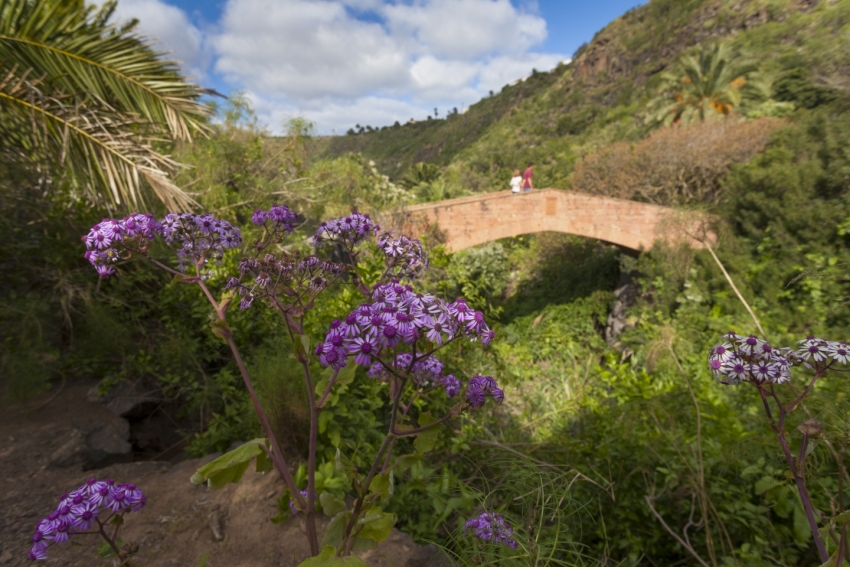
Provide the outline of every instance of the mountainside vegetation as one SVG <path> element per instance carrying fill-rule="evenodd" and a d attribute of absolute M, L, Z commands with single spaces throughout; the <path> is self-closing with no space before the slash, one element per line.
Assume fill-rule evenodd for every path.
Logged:
<path fill-rule="evenodd" d="M 376 162 L 380 169 L 398 181 L 410 163 L 427 162 L 442 166 L 455 194 L 505 189 L 513 169 L 535 162 L 536 187 L 572 188 L 571 172 L 583 158 L 616 141 L 638 142 L 659 125 L 650 119 L 658 110 L 653 104 L 673 73 L 689 60 L 705 59 L 721 42 L 730 66 L 747 72 L 734 75 L 733 80 L 757 71 L 757 90 L 746 84 L 740 86 L 763 93 L 762 104 L 750 104 L 734 111 L 741 116 L 784 116 L 796 108 L 810 109 L 843 95 L 850 86 L 850 59 L 845 28 L 850 12 L 845 2 L 801 0 L 744 1 L 734 0 L 656 0 L 634 9 L 612 22 L 576 53 L 572 61 L 547 72 L 538 72 L 469 107 L 465 114 L 322 140 L 319 145 L 320 155 L 340 155 L 353 150 Z"/>
<path fill-rule="evenodd" d="M 352 211 L 387 212 L 408 204 L 505 189 L 513 169 L 535 162 L 535 187 L 555 187 L 708 212 L 716 218 L 717 241 L 711 251 L 657 246 L 634 257 L 607 243 L 568 235 L 522 235 L 451 254 L 425 234 L 432 270 L 413 284 L 424 292 L 466 299 L 490 321 L 497 335 L 487 351 L 455 343 L 443 358 L 447 371 L 496 376 L 507 392 L 504 405 L 452 421 L 430 455 L 396 476 L 390 507 L 400 527 L 421 541 L 438 541 L 464 565 L 721 566 L 822 565 L 794 485 L 754 387 L 719 384 L 705 363 L 708 350 L 730 329 L 791 347 L 809 334 L 844 341 L 850 334 L 850 0 L 651 0 L 602 29 L 568 64 L 532 75 L 447 118 L 368 129 L 333 138 L 312 136 L 309 123 L 294 119 L 286 136 L 272 137 L 258 127 L 245 100 L 235 98 L 208 109 L 215 119 L 198 118 L 206 136 L 157 142 L 157 148 L 185 166 L 168 178 L 199 206 L 236 225 L 248 226 L 254 209 L 284 202 L 298 213 L 292 249 L 306 251 L 320 221 Z M 117 277 L 98 281 L 84 257 L 79 237 L 118 203 L 104 197 L 109 186 L 95 175 L 96 191 L 79 191 L 73 181 L 80 174 L 59 159 L 24 160 L 28 134 L 19 118 L 0 158 L 0 279 L 5 293 L 0 306 L 0 376 L 5 404 L 27 404 L 34 394 L 76 379 L 98 379 L 104 391 L 124 382 L 144 384 L 160 392 L 185 454 L 200 456 L 257 436 L 260 429 L 226 348 L 210 331 L 209 307 L 185 286 L 167 285 L 135 259 L 117 264 Z M 806 445 L 805 475 L 831 553 L 846 535 L 841 521 L 850 503 L 845 455 L 850 441 L 850 391 L 841 372 L 824 378 L 784 425 L 796 453 L 802 449 L 796 426 L 816 418 L 825 428 Z M 293 456 L 304 455 L 307 392 L 285 347 L 288 337 L 272 319 L 246 311 L 234 313 L 231 325 L 272 423 Z M 352 488 L 334 462 L 337 448 L 373 450 L 388 417 L 376 412 L 387 392 L 361 368 L 323 409 L 317 489 L 351 495 Z M 523 545 L 518 551 L 477 545 L 462 529 L 465 520 L 484 507 L 505 514 Z M 306 321 L 304 333 L 319 343 L 331 321 L 360 303 L 355 294 L 340 290 Z M 238 266 L 227 254 L 207 283 L 218 291 Z M 148 212 L 166 212 L 154 185 L 139 181 Z M 52 96 L 84 99 L 81 90 L 65 80 Z M 137 459 L 156 457 L 168 447 L 136 444 Z M 281 498 L 277 522 L 289 517 L 288 498 Z M 801 370 L 788 391 L 802 391 L 805 371 Z M 0 117 L 15 112 L 3 102 Z"/>

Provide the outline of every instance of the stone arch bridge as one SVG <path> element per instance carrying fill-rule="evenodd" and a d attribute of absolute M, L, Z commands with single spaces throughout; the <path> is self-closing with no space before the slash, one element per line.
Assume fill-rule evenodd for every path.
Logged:
<path fill-rule="evenodd" d="M 712 241 L 716 238 L 707 228 L 707 219 L 701 215 L 662 206 L 555 189 L 545 189 L 514 195 L 509 191 L 490 193 L 412 206 L 383 220 L 383 225 L 412 236 L 420 235 L 436 228 L 449 251 L 453 252 L 498 239 L 546 231 L 561 232 L 593 238 L 615 244 L 632 251 L 648 250 L 658 240 L 673 244 L 686 244 L 695 248 L 703 248 L 702 238 Z"/>

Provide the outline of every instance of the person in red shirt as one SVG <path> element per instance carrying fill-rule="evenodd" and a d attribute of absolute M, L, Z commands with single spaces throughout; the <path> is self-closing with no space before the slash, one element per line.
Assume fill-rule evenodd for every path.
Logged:
<path fill-rule="evenodd" d="M 533 187 L 533 169 L 534 165 L 533 162 L 529 162 L 527 168 L 523 174 L 523 180 L 522 184 L 523 192 L 528 192 L 532 191 Z"/>

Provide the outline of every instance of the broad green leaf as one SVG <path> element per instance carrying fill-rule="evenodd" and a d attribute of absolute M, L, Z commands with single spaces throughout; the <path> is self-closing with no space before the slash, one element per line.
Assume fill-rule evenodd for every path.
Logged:
<path fill-rule="evenodd" d="M 336 548 L 331 546 L 325 546 L 320 555 L 308 559 L 301 563 L 298 567 L 368 567 L 368 564 L 356 556 L 343 557 L 336 557 Z"/>
<path fill-rule="evenodd" d="M 262 446 L 268 447 L 268 439 L 258 438 L 252 440 L 212 461 L 197 470 L 190 480 L 193 484 L 200 484 L 207 482 L 210 488 L 217 489 L 222 487 L 231 482 L 236 483 L 242 478 L 252 459 L 257 458 L 257 471 L 264 472 L 269 469 L 271 463 Z"/>
<path fill-rule="evenodd" d="M 349 364 L 339 370 L 334 387 L 345 386 L 351 383 L 354 379 L 356 372 L 356 365 L 352 364 Z M 331 378 L 333 377 L 334 370 L 329 366 L 323 373 L 322 377 L 316 385 L 314 389 L 316 395 L 319 396 L 323 395 Z"/>
<path fill-rule="evenodd" d="M 377 542 L 381 542 L 388 538 L 391 533 L 396 518 L 395 514 L 384 512 L 380 507 L 373 507 L 368 510 L 364 516 L 358 523 L 364 525 L 358 535 L 360 538 L 371 539 Z"/>
<path fill-rule="evenodd" d="M 369 551 L 378 547 L 378 542 L 372 539 L 360 537 L 356 537 L 352 546 L 352 552 L 362 552 Z"/>
<path fill-rule="evenodd" d="M 772 488 L 780 484 L 774 477 L 770 476 L 763 476 L 760 480 L 756 482 L 754 486 L 754 490 L 757 495 L 763 494 Z"/>
<path fill-rule="evenodd" d="M 799 542 L 806 542 L 812 538 L 812 534 L 804 511 L 800 505 L 795 506 L 793 520 L 793 528 L 795 540 Z"/>
<path fill-rule="evenodd" d="M 370 484 L 369 489 L 371 492 L 379 495 L 383 501 L 388 500 L 392 492 L 392 482 L 391 478 L 392 472 L 381 475 L 376 475 L 372 480 Z"/>
<path fill-rule="evenodd" d="M 402 456 L 397 459 L 395 463 L 395 470 L 398 470 L 399 472 L 403 472 L 422 460 L 422 455 L 419 453 L 415 453 Z"/>
<path fill-rule="evenodd" d="M 324 433 L 326 429 L 328 424 L 332 419 L 334 414 L 332 410 L 324 409 L 319 415 L 319 424 L 318 422 L 319 429 L 319 433 Z"/>
<path fill-rule="evenodd" d="M 418 434 L 414 442 L 414 447 L 418 453 L 425 453 L 433 449 L 436 443 L 439 433 L 442 428 L 442 423 L 430 429 Z M 430 412 L 423 412 L 419 417 L 418 423 L 421 428 L 435 422 L 436 418 L 433 417 Z"/>
<path fill-rule="evenodd" d="M 820 567 L 836 567 L 837 563 L 838 556 L 838 550 L 835 551 L 826 562 L 819 566 Z M 844 562 L 843 560 L 842 563 Z"/>
<path fill-rule="evenodd" d="M 843 525 L 850 522 L 850 509 L 838 515 L 833 518 L 832 522 L 837 525 Z"/>
<path fill-rule="evenodd" d="M 335 459 L 335 466 L 337 470 L 348 478 L 360 493 L 359 483 L 360 481 L 360 476 L 354 464 L 337 448 Z"/>
<path fill-rule="evenodd" d="M 344 501 L 338 498 L 329 492 L 324 492 L 319 495 L 319 501 L 322 507 L 323 512 L 327 517 L 332 517 L 339 513 L 345 509 L 345 505 Z"/>
<path fill-rule="evenodd" d="M 341 444 L 341 433 L 338 428 L 335 427 L 334 429 L 328 432 L 328 437 L 333 447 L 338 448 Z"/>
<path fill-rule="evenodd" d="M 357 368 L 355 364 L 348 364 L 340 370 L 336 381 L 335 386 L 346 386 L 353 382 L 356 372 L 356 368 Z"/>
<path fill-rule="evenodd" d="M 345 527 L 351 516 L 351 512 L 346 510 L 340 512 L 332 518 L 324 534 L 322 541 L 322 545 L 335 547 L 340 546 Z"/>

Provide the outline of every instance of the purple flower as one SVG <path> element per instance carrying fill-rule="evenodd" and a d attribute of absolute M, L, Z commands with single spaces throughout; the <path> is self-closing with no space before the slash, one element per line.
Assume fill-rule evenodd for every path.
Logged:
<path fill-rule="evenodd" d="M 378 239 L 378 245 L 385 254 L 385 262 L 387 267 L 386 274 L 395 278 L 416 278 L 428 265 L 427 255 L 420 241 L 401 236 L 393 241 L 391 233 L 383 233 Z"/>
<path fill-rule="evenodd" d="M 452 398 L 456 396 L 460 393 L 461 389 L 461 384 L 459 380 L 452 374 L 448 374 L 439 378 L 439 382 L 443 387 L 447 397 Z"/>
<path fill-rule="evenodd" d="M 113 480 L 102 481 L 90 478 L 87 482 L 70 493 L 61 495 L 58 507 L 45 518 L 39 521 L 31 540 L 32 546 L 28 554 L 31 560 L 47 559 L 46 549 L 49 545 L 64 543 L 77 533 L 87 531 L 104 510 L 121 513 L 140 510 L 145 504 L 145 495 L 132 484 L 115 485 Z"/>
<path fill-rule="evenodd" d="M 296 499 L 290 499 L 289 503 L 289 507 L 293 516 L 300 514 L 301 510 L 298 509 Z M 302 489 L 304 490 L 299 490 L 300 495 L 306 500 L 309 493 L 307 489 Z"/>
<path fill-rule="evenodd" d="M 281 239 L 294 230 L 294 225 L 297 215 L 288 207 L 284 205 L 273 205 L 268 211 L 256 210 L 252 217 L 252 224 L 265 226 L 274 239 Z"/>
<path fill-rule="evenodd" d="M 344 244 L 347 248 L 352 249 L 366 238 L 377 234 L 380 230 L 378 225 L 372 221 L 368 215 L 352 212 L 351 215 L 322 223 L 313 239 L 314 246 L 318 246 L 322 242 L 338 242 Z"/>
<path fill-rule="evenodd" d="M 827 352 L 831 358 L 841 364 L 848 364 L 850 361 L 850 348 L 845 341 L 839 342 L 828 341 Z"/>
<path fill-rule="evenodd" d="M 329 285 L 337 280 L 346 270 L 344 265 L 321 260 L 313 256 L 303 257 L 298 253 L 283 251 L 279 255 L 267 254 L 261 257 L 245 257 L 239 263 L 239 277 L 228 279 L 227 288 L 235 290 L 244 297 L 239 307 L 247 310 L 257 298 L 266 299 L 276 306 L 281 305 L 286 306 L 299 303 L 303 305 L 310 305 L 317 295 Z"/>
<path fill-rule="evenodd" d="M 799 347 L 797 351 L 797 355 L 804 360 L 819 363 L 827 359 L 829 355 L 829 350 L 827 341 L 810 336 L 804 340 L 798 341 Z"/>
<path fill-rule="evenodd" d="M 474 536 L 482 540 L 507 545 L 513 548 L 517 547 L 517 543 L 513 538 L 513 530 L 506 522 L 504 516 L 491 512 L 485 511 L 465 523 L 464 531 L 472 530 Z"/>
<path fill-rule="evenodd" d="M 475 376 L 469 380 L 467 387 L 467 401 L 471 407 L 479 407 L 483 405 L 487 397 L 492 397 L 497 404 L 501 404 L 504 398 L 504 394 L 503 390 L 499 388 L 495 379 L 489 376 Z"/>
<path fill-rule="evenodd" d="M 195 265 L 203 270 L 210 259 L 220 262 L 226 249 L 237 248 L 241 243 L 241 232 L 226 221 L 214 217 L 209 213 L 197 215 L 189 213 L 169 213 L 161 220 L 159 232 L 168 244 L 177 246 L 177 254 L 180 270 L 185 271 L 189 265 Z"/>

